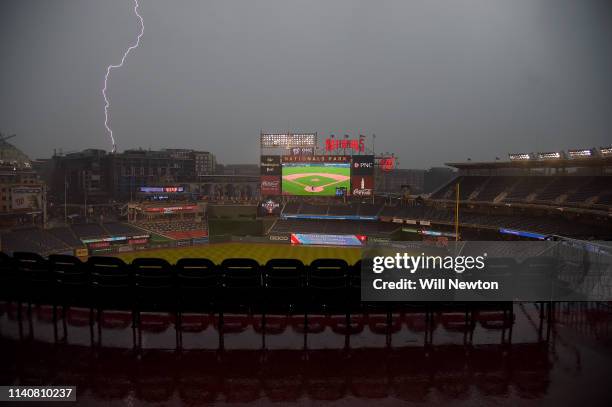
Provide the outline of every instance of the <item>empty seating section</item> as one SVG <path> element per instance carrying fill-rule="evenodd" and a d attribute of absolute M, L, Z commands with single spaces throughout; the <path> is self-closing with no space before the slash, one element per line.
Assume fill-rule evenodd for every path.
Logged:
<path fill-rule="evenodd" d="M 456 184 L 460 183 L 460 199 L 477 202 L 493 202 L 499 196 L 505 192 L 502 202 L 548 204 L 590 205 L 609 206 L 612 192 L 612 176 L 557 175 L 547 176 L 541 175 L 519 176 L 498 175 L 500 176 L 459 176 L 432 194 L 430 199 L 436 200 L 440 199 L 449 200 L 455 200 L 454 192 Z M 390 211 L 385 208 L 381 211 L 381 216 L 389 216 Z"/>
<path fill-rule="evenodd" d="M 596 203 L 597 205 L 612 206 L 612 191 L 600 195 Z"/>
<path fill-rule="evenodd" d="M 296 214 L 299 212 L 300 204 L 299 202 L 287 202 L 284 207 L 283 209 L 283 213 L 290 214 Z"/>
<path fill-rule="evenodd" d="M 75 235 L 70 228 L 66 227 L 58 227 L 56 228 L 52 228 L 48 230 L 48 233 L 59 239 L 67 245 L 71 247 L 78 247 L 82 246 L 82 243 Z"/>
<path fill-rule="evenodd" d="M 505 228 L 536 232 L 544 234 L 554 234 L 567 236 L 588 237 L 602 233 L 610 234 L 604 230 L 605 226 L 601 225 L 595 225 L 583 224 L 560 217 L 554 217 L 526 215 L 509 215 L 501 214 L 493 215 L 474 213 L 462 211 L 460 215 L 460 223 L 464 225 L 486 226 L 494 228 Z M 427 220 L 433 222 L 450 224 L 454 224 L 454 210 L 446 208 L 421 207 L 416 207 L 398 208 L 395 215 L 401 217 L 409 219 L 418 219 Z"/>
<path fill-rule="evenodd" d="M 358 211 L 358 215 L 365 216 L 376 216 L 381 211 L 382 207 L 382 205 L 373 204 L 365 203 L 361 203 L 359 206 Z"/>
<path fill-rule="evenodd" d="M 318 203 L 320 204 L 305 202 L 288 202 L 283 209 L 283 214 L 288 215 L 297 214 L 308 215 L 351 216 L 377 216 L 383 207 L 382 203 L 351 202 L 349 203 Z"/>
<path fill-rule="evenodd" d="M 58 252 L 70 250 L 69 246 L 61 240 L 44 230 L 33 228 L 23 229 L 1 233 L 3 247 L 7 252 L 18 251 L 29 251 L 46 254 L 54 252 Z"/>
<path fill-rule="evenodd" d="M 435 199 L 448 199 L 455 198 L 453 194 L 455 190 L 455 186 L 461 177 L 453 179 L 448 183 L 433 193 L 430 198 Z"/>
<path fill-rule="evenodd" d="M 597 203 L 601 202 L 601 198 L 608 194 L 612 194 L 612 177 L 602 176 L 600 177 L 592 177 L 583 183 L 571 193 L 568 196 L 565 202 L 570 203 L 581 203 L 586 201 L 599 195 L 600 199 Z"/>
<path fill-rule="evenodd" d="M 469 199 L 472 193 L 473 193 L 481 187 L 487 179 L 487 177 L 479 176 L 473 176 L 469 177 L 463 177 L 460 181 L 460 200 L 465 200 Z"/>
<path fill-rule="evenodd" d="M 112 223 L 105 223 L 101 226 L 107 231 L 109 235 L 137 235 L 143 231 L 130 225 L 124 223 L 114 222 Z"/>
<path fill-rule="evenodd" d="M 107 232 L 98 224 L 94 223 L 85 223 L 81 224 L 76 224 L 72 225 L 72 229 L 78 238 L 88 238 L 97 237 L 108 236 Z"/>
<path fill-rule="evenodd" d="M 197 222 L 192 219 L 190 220 L 182 220 L 146 221 L 140 221 L 133 223 L 143 229 L 178 240 L 182 239 L 197 238 L 207 236 L 207 230 L 206 223 L 202 222 Z"/>
<path fill-rule="evenodd" d="M 321 205 L 316 205 L 305 202 L 303 202 L 300 209 L 300 214 L 302 214 L 323 215 L 327 213 L 327 206 Z"/>
<path fill-rule="evenodd" d="M 339 216 L 346 216 L 355 215 L 355 208 L 349 205 L 330 205 L 328 214 L 330 215 Z"/>
<path fill-rule="evenodd" d="M 133 236 L 142 235 L 144 231 L 131 225 L 117 222 L 109 222 L 111 223 L 99 224 L 90 223 L 44 229 L 31 227 L 2 232 L 1 234 L 3 250 L 7 252 L 22 251 L 28 251 L 46 254 L 70 252 L 74 249 L 85 247 L 81 239 L 94 238 L 99 238 L 111 236 Z M 202 237 L 206 235 L 206 231 L 199 230 L 194 232 L 190 232 L 188 238 Z M 189 228 L 194 229 L 193 224 L 190 224 Z"/>
<path fill-rule="evenodd" d="M 370 221 L 333 220 L 325 219 L 310 220 L 292 219 L 278 220 L 275 224 L 270 233 L 316 233 L 339 234 L 364 234 L 369 236 L 388 235 L 399 228 L 398 224 Z"/>
<path fill-rule="evenodd" d="M 20 234 L 16 232 L 7 232 L 1 234 L 2 244 L 2 249 L 8 252 L 19 251 L 44 252 L 43 248 L 38 244 L 30 240 L 25 238 Z"/>
<path fill-rule="evenodd" d="M 510 189 L 517 181 L 515 177 L 503 176 L 498 176 L 496 177 L 490 177 L 488 181 L 483 188 L 474 199 L 476 201 L 494 201 L 497 196 L 506 191 Z"/>
<path fill-rule="evenodd" d="M 582 184 L 588 181 L 588 179 L 584 177 L 570 176 L 564 177 L 554 177 L 541 191 L 536 193 L 535 201 L 554 201 L 562 195 L 577 188 Z"/>

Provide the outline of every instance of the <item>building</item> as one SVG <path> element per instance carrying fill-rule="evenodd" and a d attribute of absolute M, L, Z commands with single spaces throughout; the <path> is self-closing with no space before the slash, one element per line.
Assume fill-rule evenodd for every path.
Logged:
<path fill-rule="evenodd" d="M 169 149 L 155 150 L 133 149 L 120 153 L 110 154 L 103 150 L 88 149 L 80 152 L 54 156 L 53 175 L 53 193 L 55 197 L 64 196 L 64 185 L 66 185 L 66 200 L 70 203 L 102 203 L 111 200 L 125 200 L 133 198 L 140 187 L 196 182 L 199 176 L 214 174 L 216 163 L 214 155 L 208 152 L 185 149 Z"/>
<path fill-rule="evenodd" d="M 23 152 L 5 140 L 13 137 L 0 137 L 0 226 L 13 226 L 26 223 L 44 223 L 46 215 L 46 187 L 33 169 L 31 160 Z"/>
<path fill-rule="evenodd" d="M 95 149 L 87 149 L 80 152 L 69 153 L 64 155 L 55 155 L 52 159 L 54 163 L 52 167 L 53 175 L 51 178 L 51 193 L 55 201 L 60 202 L 64 202 L 64 197 L 67 203 L 100 203 L 108 201 L 109 195 L 107 188 L 109 174 L 106 166 L 108 155 L 105 150 Z"/>
<path fill-rule="evenodd" d="M 215 173 L 219 175 L 259 175 L 260 173 L 259 164 L 217 164 Z"/>

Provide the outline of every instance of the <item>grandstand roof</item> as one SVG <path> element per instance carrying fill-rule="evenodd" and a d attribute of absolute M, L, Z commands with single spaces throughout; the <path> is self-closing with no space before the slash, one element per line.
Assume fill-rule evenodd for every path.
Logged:
<path fill-rule="evenodd" d="M 588 158 L 556 159 L 548 160 L 539 160 L 535 159 L 516 161 L 471 162 L 451 163 L 445 163 L 445 165 L 462 170 L 485 169 L 498 169 L 513 168 L 518 169 L 541 168 L 565 168 L 588 167 L 601 167 L 612 166 L 612 157 L 590 157 Z"/>

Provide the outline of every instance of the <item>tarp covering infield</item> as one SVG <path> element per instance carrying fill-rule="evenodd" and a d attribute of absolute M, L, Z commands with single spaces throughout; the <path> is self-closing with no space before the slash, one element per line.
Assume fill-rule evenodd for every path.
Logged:
<path fill-rule="evenodd" d="M 363 253 L 361 272 L 361 301 L 460 301 L 515 301 L 536 302 L 559 301 L 612 301 L 612 248 L 592 242 L 564 241 L 517 241 L 511 242 L 495 241 L 479 242 L 469 241 L 465 242 L 451 242 L 446 245 L 436 245 L 425 242 L 399 243 L 387 243 L 383 245 L 370 245 Z"/>

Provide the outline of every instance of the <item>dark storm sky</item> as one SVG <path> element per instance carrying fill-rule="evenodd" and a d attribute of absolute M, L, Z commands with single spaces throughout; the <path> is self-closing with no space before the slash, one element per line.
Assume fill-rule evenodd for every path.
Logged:
<path fill-rule="evenodd" d="M 529 0 L 267 1 L 140 0 L 146 30 L 140 48 L 131 53 L 124 67 L 112 73 L 109 89 L 112 125 L 120 150 L 140 146 L 146 148 L 180 147 L 210 150 L 224 163 L 257 162 L 259 130 L 292 130 L 355 135 L 377 133 L 377 151 L 396 151 L 404 168 L 429 167 L 449 160 L 492 159 L 512 151 L 542 151 L 612 143 L 612 0 Z M 130 0 L 1 0 L 0 5 L 0 132 L 19 134 L 14 143 L 32 157 L 49 157 L 55 147 L 68 151 L 92 147 L 110 149 L 110 142 L 105 131 L 101 90 L 106 65 L 117 63 L 140 29 Z"/>

